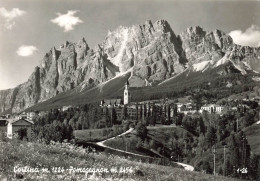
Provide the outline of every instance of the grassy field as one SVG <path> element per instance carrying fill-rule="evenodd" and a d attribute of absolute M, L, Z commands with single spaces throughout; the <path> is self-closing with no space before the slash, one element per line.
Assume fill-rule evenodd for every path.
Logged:
<path fill-rule="evenodd" d="M 238 179 L 225 178 L 225 177 L 209 175 L 198 172 L 190 172 L 183 169 L 144 163 L 131 161 L 118 156 L 92 152 L 87 152 L 86 149 L 78 148 L 74 146 L 67 144 L 54 143 L 49 145 L 46 145 L 38 143 L 33 143 L 12 141 L 10 142 L 0 142 L 0 180 L 16 180 L 20 179 L 29 180 L 62 180 L 66 181 L 77 180 L 112 180 L 110 181 L 122 180 L 126 181 L 131 180 L 138 180 L 142 181 L 151 180 L 157 181 L 161 180 L 166 181 L 191 181 L 189 180 L 198 181 L 206 181 L 210 180 L 221 181 L 227 180 L 234 181 Z M 23 168 L 25 172 L 21 172 Z"/>
<path fill-rule="evenodd" d="M 105 145 L 118 149 L 125 151 L 129 151 L 130 152 L 148 156 L 156 156 L 158 155 L 146 149 L 137 149 L 138 138 L 135 133 L 131 133 L 126 136 L 120 137 L 106 141 Z M 158 143 L 157 146 L 161 144 L 165 144 L 172 138 L 182 138 L 184 134 L 187 134 L 193 137 L 193 135 L 184 129 L 180 127 L 160 127 L 160 128 L 153 129 L 155 128 L 148 129 L 148 133 L 147 135 L 149 139 L 154 139 Z"/>
<path fill-rule="evenodd" d="M 183 137 L 184 134 L 186 134 L 192 137 L 194 136 L 193 134 L 184 129 L 180 127 L 161 127 L 163 128 L 153 129 L 148 130 L 148 135 L 152 137 L 161 142 L 166 142 L 170 140 L 172 138 L 179 138 Z"/>
<path fill-rule="evenodd" d="M 130 152 L 146 156 L 153 156 L 151 155 L 147 155 L 149 154 L 145 153 L 141 150 L 137 150 L 136 147 L 138 140 L 137 136 L 133 134 L 128 134 L 130 135 L 119 137 L 117 137 L 114 139 L 109 140 L 105 142 L 105 145 L 121 150 Z"/>
<path fill-rule="evenodd" d="M 75 130 L 73 133 L 76 139 L 83 141 L 90 142 L 95 142 L 102 141 L 109 138 L 113 137 L 122 133 L 127 130 L 124 130 L 124 125 L 114 125 L 114 126 L 110 128 L 94 129 L 79 130 Z"/>
<path fill-rule="evenodd" d="M 250 145 L 251 149 L 256 155 L 260 155 L 260 138 L 259 140 L 260 136 L 260 124 L 256 125 L 255 123 L 254 125 L 247 127 L 244 131 L 248 139 L 248 141 Z"/>
<path fill-rule="evenodd" d="M 75 130 L 74 133 L 73 133 L 76 139 L 87 141 L 99 141 L 104 140 L 113 136 L 113 129 L 109 128 L 105 128 L 103 129 L 95 129 L 79 130 Z"/>

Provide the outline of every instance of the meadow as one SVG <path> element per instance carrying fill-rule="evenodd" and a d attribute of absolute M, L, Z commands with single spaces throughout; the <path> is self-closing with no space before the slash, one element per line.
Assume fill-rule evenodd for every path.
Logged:
<path fill-rule="evenodd" d="M 248 141 L 252 150 L 256 155 L 260 155 L 260 145 L 259 138 L 260 128 L 260 124 L 256 124 L 252 125 L 246 128 L 245 129 L 244 131 L 248 139 Z"/>
<path fill-rule="evenodd" d="M 100 153 L 72 145 L 68 143 L 56 143 L 52 142 L 48 145 L 40 143 L 34 143 L 11 140 L 13 141 L 1 142 L 0 145 L 0 180 L 15 180 L 19 179 L 30 180 L 87 180 L 122 180 L 126 181 L 131 180 L 144 180 L 185 181 L 196 180 L 203 181 L 214 180 L 216 181 L 229 180 L 233 181 L 238 179 L 227 178 L 220 176 L 215 176 L 206 174 L 199 172 L 191 172 L 183 169 L 132 161 L 122 157 L 111 154 L 104 153 Z"/>

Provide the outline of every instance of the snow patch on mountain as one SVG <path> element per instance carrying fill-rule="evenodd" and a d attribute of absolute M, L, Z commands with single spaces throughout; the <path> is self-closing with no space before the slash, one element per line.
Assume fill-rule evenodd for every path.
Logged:
<path fill-rule="evenodd" d="M 232 61 L 233 66 L 240 71 L 242 75 L 246 75 L 247 73 L 245 69 L 244 64 L 240 63 L 241 64 L 237 63 L 233 62 L 235 61 L 230 60 L 231 63 Z"/>
<path fill-rule="evenodd" d="M 224 57 L 219 60 L 215 63 L 214 67 L 217 67 L 226 63 L 230 61 L 229 60 L 226 55 Z"/>
<path fill-rule="evenodd" d="M 112 63 L 117 66 L 119 67 L 119 71 L 122 72 L 123 70 L 123 66 L 122 59 L 124 55 L 127 45 L 128 37 L 128 28 L 123 28 L 121 36 L 121 45 L 119 51 L 118 49 L 118 54 L 114 57 L 113 58 L 109 57 L 108 58 L 111 62 Z"/>
<path fill-rule="evenodd" d="M 202 61 L 202 62 L 194 64 L 193 65 L 193 69 L 196 71 L 204 71 L 207 67 L 208 69 L 208 65 L 210 64 L 210 61 Z"/>

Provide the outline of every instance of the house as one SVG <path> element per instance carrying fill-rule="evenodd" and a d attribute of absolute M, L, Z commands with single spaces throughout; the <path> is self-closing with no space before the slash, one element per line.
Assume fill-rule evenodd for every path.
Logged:
<path fill-rule="evenodd" d="M 177 112 L 187 114 L 191 113 L 192 114 L 193 114 L 197 111 L 194 109 L 194 105 L 191 103 L 181 104 L 183 103 L 178 103 L 176 104 L 177 106 Z"/>
<path fill-rule="evenodd" d="M 207 105 L 206 103 L 206 105 L 202 106 L 200 110 L 200 112 L 206 111 L 210 113 L 222 113 L 224 109 L 224 107 L 220 105 L 210 104 Z"/>
<path fill-rule="evenodd" d="M 18 133 L 18 131 L 22 129 L 25 130 L 25 138 L 30 141 L 31 140 L 32 130 L 32 125 L 34 124 L 33 122 L 22 118 L 23 119 L 10 119 L 8 120 L 7 131 L 7 137 L 11 139 L 12 139 L 14 135 Z"/>
<path fill-rule="evenodd" d="M 220 113 L 222 113 L 224 109 L 224 107 L 219 105 L 216 105 L 215 108 L 215 112 Z"/>
<path fill-rule="evenodd" d="M 101 101 L 100 107 L 108 107 L 109 108 L 114 107 L 118 107 L 122 105 L 123 105 L 122 100 L 120 99 L 105 99 Z"/>

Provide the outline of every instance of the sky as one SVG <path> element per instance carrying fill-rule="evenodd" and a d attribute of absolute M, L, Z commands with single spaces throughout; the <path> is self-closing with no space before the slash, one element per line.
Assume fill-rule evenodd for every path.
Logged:
<path fill-rule="evenodd" d="M 108 32 L 114 30 L 121 25 L 129 27 L 138 24 L 143 24 L 147 20 L 155 21 L 161 19 L 167 20 L 177 35 L 186 29 L 191 26 L 200 26 L 207 31 L 211 31 L 218 28 L 231 36 L 235 43 L 247 46 L 260 46 L 260 0 L 231 0 L 233 1 L 223 0 L 218 1 L 210 0 L 43 0 L 0 0 L 0 90 L 5 89 L 12 88 L 28 80 L 37 65 L 38 67 L 42 59 L 47 52 L 53 47 L 58 47 L 66 41 L 77 42 L 84 37 L 91 48 L 104 40 Z"/>

